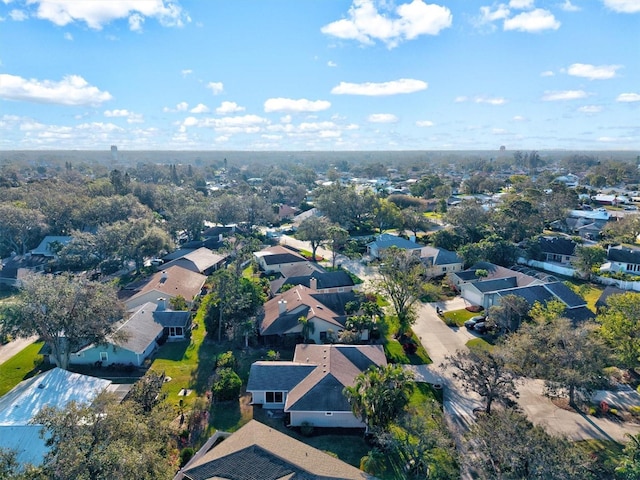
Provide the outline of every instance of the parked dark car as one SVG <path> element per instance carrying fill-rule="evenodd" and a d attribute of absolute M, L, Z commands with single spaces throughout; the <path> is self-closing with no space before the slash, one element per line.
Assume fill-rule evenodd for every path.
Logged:
<path fill-rule="evenodd" d="M 479 333 L 482 334 L 486 333 L 488 331 L 488 327 L 486 323 L 487 322 L 481 321 L 483 322 L 479 322 L 474 325 L 473 329 Z"/>
<path fill-rule="evenodd" d="M 481 322 L 484 322 L 485 318 L 486 317 L 482 315 L 478 315 L 473 317 L 472 317 L 468 320 L 464 322 L 464 326 L 468 329 L 474 329 L 477 324 Z"/>

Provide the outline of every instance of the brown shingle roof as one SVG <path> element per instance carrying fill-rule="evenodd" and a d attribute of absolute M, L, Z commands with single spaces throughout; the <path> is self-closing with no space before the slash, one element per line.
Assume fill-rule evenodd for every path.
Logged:
<path fill-rule="evenodd" d="M 128 300 L 131 300 L 152 291 L 156 291 L 171 297 L 175 297 L 179 295 L 190 301 L 199 294 L 206 280 L 206 276 L 186 269 L 179 266 L 173 266 L 156 273 L 137 289 L 137 292 Z"/>
<path fill-rule="evenodd" d="M 186 478 L 194 480 L 222 479 L 233 480 L 279 480 L 284 478 L 293 480 L 312 479 L 335 479 L 354 480 L 375 478 L 344 462 L 252 419 L 251 421 L 217 445 L 191 465 L 184 472 Z"/>

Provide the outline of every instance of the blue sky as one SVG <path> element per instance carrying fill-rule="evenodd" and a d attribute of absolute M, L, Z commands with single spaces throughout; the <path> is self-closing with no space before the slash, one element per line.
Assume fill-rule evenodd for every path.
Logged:
<path fill-rule="evenodd" d="M 523 149 L 640 150 L 640 0 L 515 0 L 500 2 L 480 0 L 176 0 L 0 0 L 0 149 L 108 149 L 113 143 L 123 150 L 409 150 Z"/>

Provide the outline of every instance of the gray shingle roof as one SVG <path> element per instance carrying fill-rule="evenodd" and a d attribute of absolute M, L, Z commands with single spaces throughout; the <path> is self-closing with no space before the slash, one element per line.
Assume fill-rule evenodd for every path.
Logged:
<path fill-rule="evenodd" d="M 546 289 L 550 291 L 559 299 L 566 304 L 568 308 L 575 308 L 581 306 L 586 306 L 586 301 L 574 292 L 562 282 L 551 282 L 543 285 Z"/>
<path fill-rule="evenodd" d="M 608 251 L 607 259 L 610 261 L 620 262 L 623 263 L 640 264 L 640 250 L 621 247 L 611 247 Z"/>
<path fill-rule="evenodd" d="M 485 280 L 476 282 L 473 284 L 480 292 L 485 293 L 493 292 L 517 287 L 517 281 L 516 277 L 511 277 L 507 278 L 503 278 L 492 280 Z"/>
<path fill-rule="evenodd" d="M 416 249 L 420 249 L 422 246 L 401 237 L 389 234 L 381 234 L 375 241 L 368 244 L 368 246 L 376 245 L 379 249 L 385 249 L 394 246 L 401 249 L 411 250 Z"/>
<path fill-rule="evenodd" d="M 248 391 L 270 390 L 275 391 L 289 391 L 306 377 L 316 368 L 316 364 L 310 364 L 298 362 L 270 361 L 258 361 L 251 364 L 249 379 L 246 389 Z"/>
<path fill-rule="evenodd" d="M 540 237 L 539 242 L 542 252 L 547 253 L 563 255 L 568 256 L 573 256 L 575 251 L 576 243 L 572 240 L 564 238 L 558 237 Z"/>

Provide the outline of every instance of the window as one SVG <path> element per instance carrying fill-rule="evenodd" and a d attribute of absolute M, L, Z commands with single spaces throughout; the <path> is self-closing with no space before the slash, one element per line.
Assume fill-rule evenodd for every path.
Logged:
<path fill-rule="evenodd" d="M 320 333 L 320 341 L 325 342 L 327 339 L 327 332 L 325 331 L 321 332 Z"/>
<path fill-rule="evenodd" d="M 446 267 L 442 267 L 442 271 L 445 272 L 447 271 L 447 267 L 445 266 Z"/>
<path fill-rule="evenodd" d="M 267 392 L 266 391 L 265 396 L 266 403 L 283 403 L 283 392 Z"/>
<path fill-rule="evenodd" d="M 104 362 L 108 361 L 108 353 L 106 352 L 100 352 L 100 361 L 102 362 Z"/>
<path fill-rule="evenodd" d="M 325 416 L 332 416 L 333 414 L 333 412 L 325 412 Z"/>

